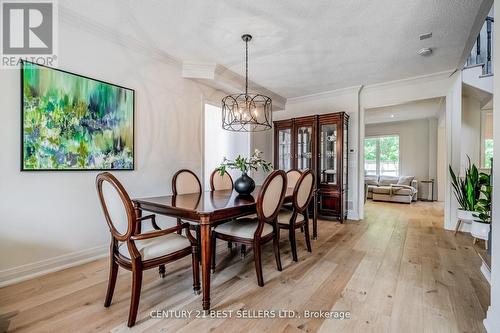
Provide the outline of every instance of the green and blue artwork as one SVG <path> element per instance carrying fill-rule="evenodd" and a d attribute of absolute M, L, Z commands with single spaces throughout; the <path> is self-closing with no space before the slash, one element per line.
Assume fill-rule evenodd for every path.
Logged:
<path fill-rule="evenodd" d="M 134 170 L 134 90 L 28 62 L 24 62 L 21 70 L 22 80 L 22 170 Z"/>

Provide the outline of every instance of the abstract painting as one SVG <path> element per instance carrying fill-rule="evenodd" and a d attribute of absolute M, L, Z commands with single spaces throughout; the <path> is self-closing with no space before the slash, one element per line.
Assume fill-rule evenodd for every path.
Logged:
<path fill-rule="evenodd" d="M 61 170 L 134 170 L 134 90 L 90 78 L 24 61 L 21 68 L 22 100 L 22 160 L 21 171 Z"/>

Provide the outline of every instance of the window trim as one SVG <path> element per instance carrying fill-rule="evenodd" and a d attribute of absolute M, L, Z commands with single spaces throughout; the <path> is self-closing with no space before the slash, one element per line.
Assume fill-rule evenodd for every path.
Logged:
<path fill-rule="evenodd" d="M 396 177 L 399 177 L 401 173 L 401 160 L 402 162 L 401 155 L 401 138 L 399 133 L 395 133 L 393 134 L 389 134 L 373 135 L 365 136 L 364 140 L 371 139 L 377 139 L 388 137 L 397 137 L 398 139 L 398 164 L 397 173 Z M 380 142 L 378 139 L 377 143 L 376 148 L 376 175 L 381 177 L 380 172 Z M 364 174 L 367 175 L 365 167 L 363 164 Z M 363 141 L 363 150 L 365 146 L 365 141 Z M 363 157 L 364 159 L 364 155 L 363 153 Z"/>

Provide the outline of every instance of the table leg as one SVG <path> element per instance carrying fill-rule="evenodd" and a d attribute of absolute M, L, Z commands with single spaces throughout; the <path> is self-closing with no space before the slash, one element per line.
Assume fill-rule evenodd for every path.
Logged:
<path fill-rule="evenodd" d="M 316 190 L 314 193 L 313 199 L 314 203 L 313 212 L 313 239 L 316 240 L 317 238 L 317 225 L 318 207 L 318 197 L 317 199 L 318 194 Z"/>
<path fill-rule="evenodd" d="M 201 260 L 202 282 L 202 305 L 204 310 L 210 310 L 210 299 L 211 265 L 211 226 L 209 223 L 209 216 L 202 216 L 200 221 L 201 237 Z"/>

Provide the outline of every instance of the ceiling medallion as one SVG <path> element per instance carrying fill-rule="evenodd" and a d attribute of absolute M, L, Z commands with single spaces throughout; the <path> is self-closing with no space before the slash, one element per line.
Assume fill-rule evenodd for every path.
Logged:
<path fill-rule="evenodd" d="M 240 38 L 245 42 L 246 52 L 245 93 L 228 95 L 222 99 L 222 127 L 227 130 L 231 131 L 248 132 L 254 132 L 267 130 L 272 128 L 272 99 L 262 94 L 254 93 L 248 93 L 248 43 L 252 38 L 250 34 L 245 34 Z"/>

